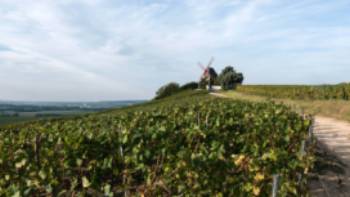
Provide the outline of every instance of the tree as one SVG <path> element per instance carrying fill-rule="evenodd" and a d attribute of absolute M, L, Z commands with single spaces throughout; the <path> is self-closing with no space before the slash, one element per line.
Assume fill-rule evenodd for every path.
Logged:
<path fill-rule="evenodd" d="M 238 84 L 242 84 L 244 80 L 244 78 L 243 73 L 237 73 L 237 82 Z"/>
<path fill-rule="evenodd" d="M 182 88 L 179 89 L 184 90 L 193 90 L 198 88 L 199 84 L 196 82 L 191 82 L 187 83 L 180 87 Z"/>
<path fill-rule="evenodd" d="M 222 71 L 219 77 L 220 83 L 222 87 L 222 89 L 226 90 L 230 89 L 234 89 L 235 88 L 237 84 L 242 84 L 244 77 L 242 73 L 237 73 L 233 67 L 231 66 L 226 66 Z"/>
<path fill-rule="evenodd" d="M 226 74 L 231 72 L 236 73 L 235 69 L 231 66 L 226 66 L 222 71 L 220 75 L 221 76 L 225 75 Z"/>
<path fill-rule="evenodd" d="M 169 83 L 165 85 L 158 89 L 157 93 L 156 91 L 156 95 L 155 99 L 157 99 L 155 100 L 167 97 L 172 95 L 180 91 L 180 85 L 178 83 L 172 82 L 170 83 Z"/>

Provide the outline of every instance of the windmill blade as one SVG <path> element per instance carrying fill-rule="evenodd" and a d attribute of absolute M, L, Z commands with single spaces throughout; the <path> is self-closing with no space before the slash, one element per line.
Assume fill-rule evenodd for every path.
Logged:
<path fill-rule="evenodd" d="M 209 62 L 207 68 L 211 67 L 211 66 L 214 61 L 214 57 L 212 57 Z"/>
<path fill-rule="evenodd" d="M 198 66 L 203 70 L 207 69 L 199 62 L 198 61 Z"/>

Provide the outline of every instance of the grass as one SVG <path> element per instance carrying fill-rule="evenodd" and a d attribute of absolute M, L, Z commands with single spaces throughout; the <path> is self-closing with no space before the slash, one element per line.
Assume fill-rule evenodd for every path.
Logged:
<path fill-rule="evenodd" d="M 341 120 L 345 120 L 350 122 L 350 101 L 340 100 L 302 100 L 280 99 L 273 99 L 261 96 L 249 95 L 233 91 L 229 91 L 220 93 L 230 98 L 236 99 L 240 99 L 258 102 L 265 101 L 274 101 L 278 103 L 282 103 L 292 107 L 292 108 L 301 113 L 306 113 L 314 115 L 325 116 L 330 117 Z"/>

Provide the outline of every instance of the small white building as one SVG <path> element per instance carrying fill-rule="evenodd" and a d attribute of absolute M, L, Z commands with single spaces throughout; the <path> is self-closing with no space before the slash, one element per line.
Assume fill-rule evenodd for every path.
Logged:
<path fill-rule="evenodd" d="M 218 91 L 218 90 L 222 90 L 222 87 L 220 86 L 211 86 L 211 90 Z M 209 89 L 210 91 L 209 85 L 206 86 L 208 91 Z"/>

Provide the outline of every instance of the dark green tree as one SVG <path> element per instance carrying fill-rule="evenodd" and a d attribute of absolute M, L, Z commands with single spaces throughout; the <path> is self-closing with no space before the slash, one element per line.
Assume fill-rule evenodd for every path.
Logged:
<path fill-rule="evenodd" d="M 155 99 L 157 99 L 155 100 L 167 97 L 172 95 L 180 91 L 180 86 L 179 84 L 174 82 L 171 82 L 167 84 L 158 89 L 157 93 L 156 91 L 156 95 Z"/>
<path fill-rule="evenodd" d="M 222 87 L 222 89 L 226 90 L 233 89 L 235 88 L 237 84 L 242 84 L 244 79 L 244 77 L 242 73 L 238 73 L 232 66 L 228 66 L 224 68 L 219 76 L 219 80 Z"/>
<path fill-rule="evenodd" d="M 238 84 L 242 84 L 244 80 L 244 78 L 243 73 L 237 73 L 237 77 L 236 80 Z"/>
<path fill-rule="evenodd" d="M 196 82 L 190 82 L 188 83 L 187 83 L 183 85 L 182 85 L 180 89 L 183 90 L 193 90 L 198 88 L 199 86 L 200 85 Z"/>

